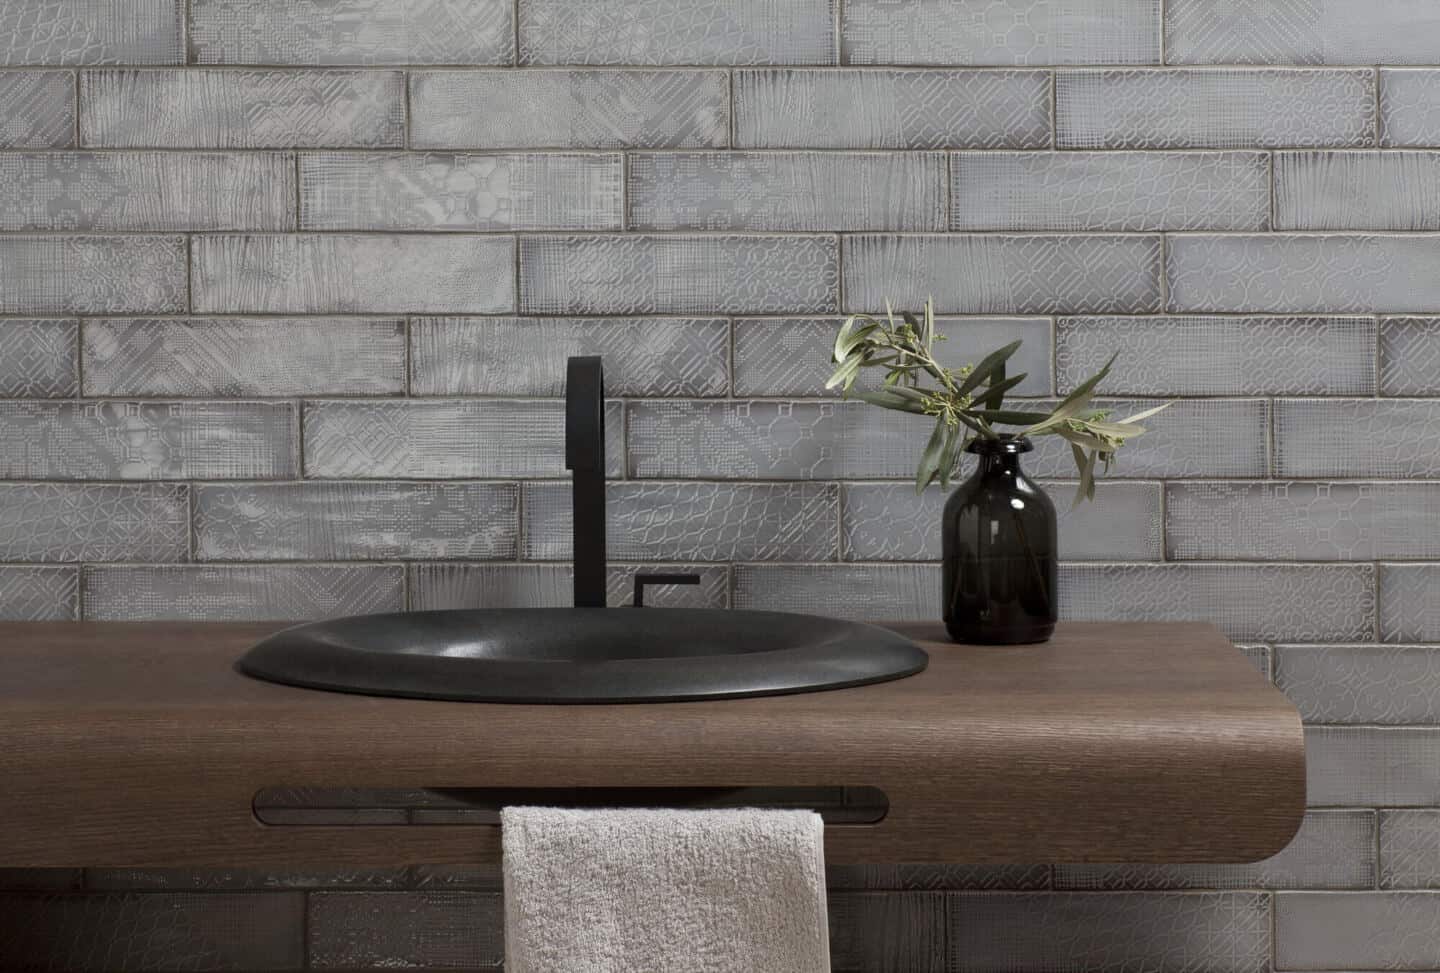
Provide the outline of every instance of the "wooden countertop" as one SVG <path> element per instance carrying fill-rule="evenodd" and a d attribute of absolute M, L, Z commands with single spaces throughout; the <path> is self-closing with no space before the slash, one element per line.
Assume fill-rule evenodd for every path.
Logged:
<path fill-rule="evenodd" d="M 920 642 L 932 656 L 928 670 L 900 681 L 822 693 L 691 703 L 551 706 L 435 702 L 315 692 L 256 681 L 234 672 L 233 660 L 280 624 L 178 623 L 0 623 L 0 866 L 67 867 L 362 865 L 497 861 L 500 829 L 492 826 L 274 826 L 256 820 L 251 799 L 265 787 L 872 786 L 886 791 L 891 809 L 878 824 L 828 826 L 826 855 L 831 862 L 1246 861 L 1268 856 L 1286 845 L 1301 820 L 1305 795 L 1303 739 L 1298 713 L 1217 630 L 1205 624 L 1063 623 L 1049 644 L 1006 647 L 954 645 L 935 622 L 889 624 Z"/>

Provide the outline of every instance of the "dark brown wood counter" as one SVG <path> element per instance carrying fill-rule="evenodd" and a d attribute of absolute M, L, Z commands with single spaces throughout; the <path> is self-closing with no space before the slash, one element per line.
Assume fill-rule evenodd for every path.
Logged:
<path fill-rule="evenodd" d="M 891 809 L 877 824 L 827 827 L 827 858 L 833 862 L 1247 861 L 1283 848 L 1299 825 L 1305 798 L 1303 738 L 1298 714 L 1218 631 L 1208 625 L 1067 623 L 1048 644 L 1004 648 L 949 644 L 937 623 L 894 624 L 930 651 L 930 668 L 904 680 L 831 692 L 713 702 L 566 706 L 505 705 L 404 700 L 308 691 L 251 680 L 231 668 L 236 657 L 279 624 L 165 623 L 2 623 L 0 627 L 0 866 L 263 866 L 496 861 L 500 837 L 496 826 L 278 826 L 259 823 L 251 804 L 266 787 L 495 787 L 870 786 L 885 791 Z"/>

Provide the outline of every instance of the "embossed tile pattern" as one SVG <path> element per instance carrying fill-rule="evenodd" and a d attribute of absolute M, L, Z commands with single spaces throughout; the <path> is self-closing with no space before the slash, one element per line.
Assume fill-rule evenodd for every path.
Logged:
<path fill-rule="evenodd" d="M 741 564 L 734 568 L 734 604 L 735 608 L 794 612 L 860 620 L 887 617 L 924 618 L 939 617 L 941 580 L 939 564 L 865 564 L 833 565 Z"/>
<path fill-rule="evenodd" d="M 1440 810 L 1426 809 L 1422 810 L 1383 810 L 1379 812 L 1380 887 L 1390 889 L 1440 889 Z"/>
<path fill-rule="evenodd" d="M 398 565 L 267 564 L 263 565 L 175 566 L 109 566 L 85 567 L 83 575 L 85 618 L 95 620 L 132 621 L 166 619 L 241 621 L 294 621 L 403 610 L 404 606 L 404 570 Z"/>
<path fill-rule="evenodd" d="M 76 107 L 74 82 L 71 73 L 60 71 L 2 71 L 0 75 L 0 149 L 61 148 L 73 145 Z"/>
<path fill-rule="evenodd" d="M 827 887 L 833 889 L 922 891 L 939 891 L 964 889 L 1033 891 L 1047 889 L 1051 884 L 1051 867 L 1047 865 L 994 865 L 982 866 L 959 864 L 902 864 L 898 865 L 832 865 L 827 867 Z"/>
<path fill-rule="evenodd" d="M 503 911 L 500 895 L 457 891 L 409 891 L 405 892 L 322 892 L 309 895 L 308 937 L 309 968 L 346 970 L 405 967 L 476 970 L 500 968 L 503 958 Z"/>
<path fill-rule="evenodd" d="M 0 565 L 0 619 L 11 621 L 69 621 L 78 618 L 79 569 L 74 567 L 40 567 Z"/>
<path fill-rule="evenodd" d="M 1276 473 L 1283 476 L 1312 477 L 1428 477 L 1440 475 L 1440 402 L 1432 400 L 1314 399 L 1279 400 L 1275 404 L 1274 428 Z"/>
<path fill-rule="evenodd" d="M 1320 726 L 1306 729 L 1308 803 L 1313 806 L 1423 806 L 1440 804 L 1440 727 L 1366 727 Z"/>
<path fill-rule="evenodd" d="M 1440 564 L 1386 564 L 1380 566 L 1379 585 L 1379 636 L 1384 641 L 1394 643 L 1421 642 L 1440 642 Z"/>
<path fill-rule="evenodd" d="M 1297 893 L 1276 896 L 1275 921 L 1277 942 L 1276 963 L 1277 970 L 1349 970 L 1364 966 L 1386 970 L 1431 970 L 1440 966 L 1440 894 L 1426 892 L 1380 892 L 1336 894 Z"/>
<path fill-rule="evenodd" d="M 1377 230 L 1422 231 L 1440 229 L 1440 152 L 1344 152 L 1276 153 L 1274 162 L 1276 227 L 1280 229 L 1323 230 L 1369 229 Z"/>
<path fill-rule="evenodd" d="M 1440 70 L 1428 69 L 1380 70 L 1379 125 L 1381 144 L 1385 146 L 1440 146 Z"/>
<path fill-rule="evenodd" d="M 942 893 L 926 892 L 881 893 L 839 892 L 828 897 L 831 968 L 836 973 L 868 973 L 872 971 L 926 973 L 945 970 L 945 897 Z"/>
<path fill-rule="evenodd" d="M 1440 318 L 1394 318 L 1381 321 L 1379 333 L 1379 379 L 1381 395 L 1419 396 L 1440 394 Z"/>
<path fill-rule="evenodd" d="M 416 609 L 563 607 L 573 605 L 573 575 L 568 565 L 530 564 L 504 565 L 468 564 L 421 564 L 410 567 L 411 608 Z M 702 582 L 695 586 L 658 586 L 646 588 L 646 604 L 664 607 L 729 608 L 730 570 L 724 566 L 666 565 L 647 564 L 636 568 L 611 564 L 607 580 L 607 602 L 611 608 L 630 605 L 633 595 L 633 575 L 638 572 L 699 573 Z"/>
<path fill-rule="evenodd" d="M 185 242 L 181 237 L 21 236 L 0 238 L 0 262 L 4 275 L 4 286 L 0 288 L 0 314 L 170 313 L 184 310 L 186 295 L 186 267 Z"/>
<path fill-rule="evenodd" d="M 1433 64 L 1440 41 L 1440 15 L 1428 5 L 1399 0 L 1358 3 L 1348 0 L 1252 0 L 1242 3 L 1217 3 L 1212 0 L 1170 0 L 1166 7 L 1166 59 L 1168 63 L 1297 64 Z"/>
<path fill-rule="evenodd" d="M 63 319 L 0 320 L 0 398 L 40 398 L 74 395 L 78 388 L 77 359 L 78 321 Z"/>
<path fill-rule="evenodd" d="M 189 536 L 187 500 L 188 487 L 177 484 L 129 485 L 36 483 L 32 484 L 0 484 L 0 560 L 28 562 L 69 561 L 179 561 L 187 559 Z"/>
<path fill-rule="evenodd" d="M 74 0 L 9 0 L 0 11 L 0 65 L 169 64 L 184 62 L 181 0 L 119 0 L 103 3 L 81 2 Z"/>
<path fill-rule="evenodd" d="M 1275 662 L 1275 683 L 1296 705 L 1307 724 L 1440 724 L 1440 648 L 1424 646 L 1382 646 L 1372 645 L 1299 646 L 1278 646 Z"/>

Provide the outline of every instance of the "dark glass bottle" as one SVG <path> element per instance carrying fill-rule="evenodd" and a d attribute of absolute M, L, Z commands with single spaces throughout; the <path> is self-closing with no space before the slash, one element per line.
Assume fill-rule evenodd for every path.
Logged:
<path fill-rule="evenodd" d="M 1045 493 L 1020 470 L 1020 455 L 1034 448 L 1024 437 L 1007 437 L 997 440 L 974 439 L 965 449 L 978 458 L 977 470 L 948 497 L 943 513 L 943 616 L 949 636 L 961 643 L 1016 644 L 1046 641 L 1052 634 L 1057 620 L 1056 590 L 1057 534 L 1055 508 Z"/>

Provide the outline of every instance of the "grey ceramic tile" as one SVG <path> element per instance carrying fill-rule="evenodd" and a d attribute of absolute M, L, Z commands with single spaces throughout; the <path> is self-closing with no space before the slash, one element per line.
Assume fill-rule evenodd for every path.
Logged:
<path fill-rule="evenodd" d="M 0 239 L 0 266 L 4 266 L 4 287 L 0 289 L 0 314 L 169 313 L 183 311 L 186 298 L 186 251 L 183 237 L 17 236 Z"/>
<path fill-rule="evenodd" d="M 1417 809 L 1412 810 L 1383 810 L 1379 812 L 1380 887 L 1391 889 L 1440 889 L 1440 809 Z"/>
<path fill-rule="evenodd" d="M 844 289 L 846 310 L 882 311 L 888 299 L 896 307 L 919 307 L 931 296 L 938 311 L 954 313 L 1142 313 L 1160 310 L 1161 249 L 1159 236 L 1123 235 L 857 235 L 844 239 Z"/>
<path fill-rule="evenodd" d="M 1440 146 L 1440 70 L 1427 69 L 1380 69 L 1379 121 L 1380 143 L 1385 146 Z"/>
<path fill-rule="evenodd" d="M 723 318 L 566 319 L 546 318 L 428 318 L 411 321 L 411 392 L 416 395 L 468 395 L 563 396 L 568 356 L 597 355 L 603 357 L 607 394 L 642 396 L 719 396 L 729 391 L 730 324 Z"/>
<path fill-rule="evenodd" d="M 795 612 L 861 620 L 939 618 L 941 610 L 940 598 L 941 578 L 938 564 L 871 564 L 831 565 L 736 565 L 734 569 L 734 596 L 735 608 Z"/>
<path fill-rule="evenodd" d="M 423 478 L 552 477 L 567 476 L 564 465 L 564 401 L 438 400 L 321 400 L 307 402 L 304 413 L 305 470 L 308 476 L 335 478 Z M 623 422 L 620 402 L 607 405 L 605 418 L 609 476 L 623 476 Z"/>
<path fill-rule="evenodd" d="M 63 970 L 78 973 L 147 973 L 158 970 L 210 969 L 215 970 L 282 971 L 298 969 L 304 960 L 304 895 L 293 892 L 257 893 L 95 893 L 52 895 L 15 893 L 0 897 L 0 955 L 8 968 L 19 970 Z"/>
<path fill-rule="evenodd" d="M 306 71 L 199 69 L 124 71 L 120 70 L 81 72 L 81 144 L 90 147 L 261 148 L 301 146 L 312 147 L 397 147 L 403 144 L 405 85 L 403 73 L 391 71 Z"/>
<path fill-rule="evenodd" d="M 176 402 L 110 400 L 77 402 L 0 401 L 0 477 L 22 479 L 212 479 L 269 478 L 295 474 L 296 405 L 284 402 Z"/>
<path fill-rule="evenodd" d="M 1343 970 L 1366 969 L 1427 971 L 1440 967 L 1440 895 L 1424 892 L 1358 892 L 1345 894 L 1301 893 L 1277 895 L 1275 904 L 1276 970 Z"/>
<path fill-rule="evenodd" d="M 1318 399 L 1276 400 L 1274 424 L 1276 474 L 1283 476 L 1310 477 L 1426 477 L 1440 474 L 1440 402 L 1428 400 Z"/>
<path fill-rule="evenodd" d="M 1095 970 L 1145 970 L 1151 973 L 1183 973 L 1201 962 L 1209 973 L 1261 973 L 1269 969 L 1271 948 L 1269 895 L 1251 892 L 1175 894 L 1135 893 L 1119 894 L 1057 893 L 1020 896 L 949 893 L 949 969 L 958 973 L 988 973 L 1001 969 L 1031 973 L 1065 973 Z"/>
<path fill-rule="evenodd" d="M 632 154 L 629 159 L 627 190 L 629 227 L 645 230 L 681 229 L 754 231 L 941 230 L 946 220 L 945 158 L 942 153 L 711 152 Z"/>
<path fill-rule="evenodd" d="M 1409 565 L 1387 564 L 1380 566 L 1379 585 L 1379 635 L 1383 641 L 1393 643 L 1440 641 L 1440 564 L 1425 564 Z"/>
<path fill-rule="evenodd" d="M 1056 145 L 1063 148 L 1102 149 L 1131 148 L 1255 148 L 1374 145 L 1375 113 L 1375 81 L 1370 70 L 1216 69 L 1128 70 L 1061 70 L 1056 75 Z"/>
<path fill-rule="evenodd" d="M 1375 235 L 1306 234 L 1212 235 L 1195 234 L 1170 236 L 1168 246 L 1169 311 L 1197 311 L 1328 314 L 1427 311 L 1440 303 L 1440 282 L 1429 271 L 1440 257 L 1440 237 L 1433 234 Z"/>
<path fill-rule="evenodd" d="M 133 485 L 14 483 L 0 485 L 0 560 L 32 562 L 126 560 L 160 562 L 181 561 L 188 557 L 189 527 L 186 485 L 152 484 Z"/>
<path fill-rule="evenodd" d="M 1123 864 L 1111 865 L 1057 865 L 1055 875 L 1056 888 L 1092 891 L 1118 891 L 1138 889 L 1337 889 L 1374 888 L 1377 871 L 1375 814 L 1370 811 L 1310 811 L 1295 838 L 1280 853 L 1254 864 L 1218 865 L 1183 864 L 1179 865 Z"/>
<path fill-rule="evenodd" d="M 1424 646 L 1369 645 L 1278 646 L 1275 663 L 1275 684 L 1292 700 L 1308 724 L 1440 724 L 1440 648 Z"/>
<path fill-rule="evenodd" d="M 837 393 L 823 387 L 833 369 L 831 361 L 835 335 L 844 319 L 771 318 L 735 321 L 734 326 L 735 395 L 748 396 L 833 396 Z M 1051 324 L 1049 318 L 939 318 L 936 331 L 946 339 L 935 347 L 938 360 L 948 368 L 976 362 L 994 349 L 1018 339 L 1024 343 L 1008 363 L 1009 375 L 1025 374 L 1027 378 L 1010 393 L 1016 397 L 1051 394 Z M 879 380 L 868 375 L 857 382 L 857 388 L 877 385 Z"/>
<path fill-rule="evenodd" d="M 1033 148 L 1050 146 L 1050 80 L 1047 72 L 1018 70 L 974 71 L 910 70 L 765 70 L 734 73 L 735 137 L 738 146 L 765 148 L 867 148 L 876 149 Z"/>
<path fill-rule="evenodd" d="M 82 349 L 86 395 L 267 396 L 369 394 L 397 394 L 405 391 L 405 323 L 399 319 L 296 318 L 286 319 L 240 318 L 128 319 L 89 319 L 84 323 Z"/>
<path fill-rule="evenodd" d="M 620 154 L 552 154 L 470 155 L 450 153 L 403 154 L 309 153 L 300 156 L 300 224 L 303 229 L 422 230 L 514 230 L 518 229 L 619 230 L 623 222 L 623 160 Z"/>
<path fill-rule="evenodd" d="M 1236 645 L 1237 649 L 1263 674 L 1268 681 L 1272 680 L 1272 651 L 1270 646 L 1262 645 Z"/>
<path fill-rule="evenodd" d="M 398 565 L 271 565 L 121 566 L 85 567 L 82 578 L 84 611 L 86 619 L 132 621 L 163 619 L 187 619 L 213 621 L 304 620 L 404 610 L 404 569 Z"/>
<path fill-rule="evenodd" d="M 484 483 L 315 483 L 200 485 L 194 489 L 195 555 L 199 560 L 376 560 L 401 558 L 468 559 L 512 558 L 516 555 L 519 520 L 519 488 L 517 484 Z"/>
<path fill-rule="evenodd" d="M 182 4 L 177 0 L 118 0 L 106 3 L 76 2 L 72 0 L 10 0 L 0 11 L 0 64 L 49 65 L 114 64 L 175 64 L 184 62 Z"/>
<path fill-rule="evenodd" d="M 414 967 L 432 969 L 500 969 L 504 954 L 502 902 L 498 894 L 455 891 L 411 891 L 403 892 L 323 892 L 310 894 L 308 916 L 308 952 L 310 969 L 342 969 Z"/>
<path fill-rule="evenodd" d="M 0 398 L 41 398 L 73 395 L 78 391 L 77 350 L 79 326 L 77 321 L 64 319 L 0 319 Z"/>
<path fill-rule="evenodd" d="M 1374 318 L 1173 316 L 1169 317 L 1080 317 L 1059 319 L 1055 328 L 1057 391 L 1067 393 L 1101 369 L 1113 354 L 1119 355 L 1101 389 L 1108 394 L 1157 395 L 1373 395 L 1376 387 L 1374 356 L 1377 327 Z"/>
<path fill-rule="evenodd" d="M 607 490 L 607 549 L 610 557 L 625 560 L 657 560 L 681 558 L 698 561 L 769 560 L 802 561 L 835 560 L 839 488 L 832 484 L 633 483 L 611 483 Z M 572 500 L 569 484 L 528 484 L 525 492 L 523 557 L 529 560 L 562 560 L 572 558 Z"/>
<path fill-rule="evenodd" d="M 1403 152 L 1333 151 L 1325 152 L 1287 152 L 1275 154 L 1275 226 L 1280 229 L 1323 230 L 1368 229 L 1372 230 L 1440 230 L 1440 153 L 1415 151 Z"/>
<path fill-rule="evenodd" d="M 192 242 L 192 288 L 194 309 L 213 312 L 338 313 L 488 313 L 514 310 L 514 244 L 508 237 L 457 235 L 304 234 L 300 235 L 216 235 L 197 237 Z"/>
<path fill-rule="evenodd" d="M 1094 501 L 1071 506 L 1074 483 L 1053 483 L 1044 485 L 1055 505 L 1058 518 L 1060 556 L 1067 560 L 1106 560 L 1146 561 L 1162 559 L 1161 526 L 1161 484 L 1107 482 L 1098 484 Z M 938 560 L 941 555 L 941 512 L 947 496 L 943 490 L 929 489 L 917 496 L 912 484 L 845 484 L 843 496 L 842 539 L 845 560 Z"/>
<path fill-rule="evenodd" d="M 1363 727 L 1321 726 L 1306 728 L 1306 745 L 1308 801 L 1309 805 L 1374 806 L 1426 806 L 1440 803 L 1440 727 Z"/>
<path fill-rule="evenodd" d="M 1394 318 L 1381 321 L 1379 331 L 1379 381 L 1381 395 L 1418 396 L 1440 394 L 1440 318 Z"/>
<path fill-rule="evenodd" d="M 1440 558 L 1440 540 L 1430 528 L 1440 514 L 1440 484 L 1377 482 L 1345 483 L 1286 482 L 1199 482 L 1168 484 L 1166 495 L 1166 535 L 1170 559 L 1359 560 Z"/>
<path fill-rule="evenodd" d="M 545 314 L 726 313 L 820 313 L 836 311 L 839 277 L 837 243 L 831 236 L 721 236 L 633 235 L 615 236 L 523 237 L 520 242 L 520 310 Z"/>
<path fill-rule="evenodd" d="M 999 4 L 966 0 L 917 0 L 905 4 L 888 0 L 850 0 L 844 5 L 841 31 L 844 62 L 854 64 L 1027 65 L 1076 64 L 1148 64 L 1160 62 L 1161 0 L 1093 0 L 1084 4 L 1058 4 L 1042 0 L 1003 0 Z"/>
<path fill-rule="evenodd" d="M 1380 64 L 1433 63 L 1440 40 L 1440 19 L 1428 5 L 1399 0 L 1358 3 L 1348 0 L 1309 0 L 1300 4 L 1285 0 L 1254 0 L 1241 4 L 1219 4 L 1205 0 L 1171 0 L 1166 7 L 1166 59 L 1168 63 L 1319 64 Z"/>
<path fill-rule="evenodd" d="M 1270 204 L 1269 163 L 1262 152 L 1074 152 L 969 152 L 952 154 L 950 230 L 1152 231 L 1157 230 L 1256 230 L 1268 227 Z"/>
<path fill-rule="evenodd" d="M 665 148 L 721 146 L 729 143 L 730 116 L 727 72 L 719 71 L 556 70 L 414 71 L 410 91 L 410 145 L 415 148 Z"/>
<path fill-rule="evenodd" d="M 478 608 L 566 607 L 573 604 L 573 575 L 569 565 L 548 564 L 516 565 L 456 564 L 419 564 L 410 567 L 411 608 L 415 610 Z M 661 565 L 626 566 L 611 564 L 607 580 L 607 599 L 610 607 L 630 606 L 633 594 L 633 575 L 638 572 L 698 573 L 702 582 L 697 586 L 658 586 L 645 588 L 647 606 L 729 608 L 730 570 L 725 566 Z"/>
<path fill-rule="evenodd" d="M 0 75 L 0 148 L 17 149 L 65 148 L 74 144 L 76 113 L 74 77 L 68 71 L 2 71 Z"/>
<path fill-rule="evenodd" d="M 831 889 L 908 891 L 991 890 L 1033 891 L 1048 889 L 1051 884 L 1051 867 L 1047 865 L 1023 865 L 907 864 L 891 864 L 827 866 L 827 887 Z"/>
<path fill-rule="evenodd" d="M 344 0 L 340 3 L 307 0 L 191 0 L 189 18 L 189 43 L 193 61 L 203 64 L 509 64 L 514 58 L 514 5 L 507 0 Z"/>
<path fill-rule="evenodd" d="M 921 892 L 886 893 L 872 892 L 842 892 L 830 895 L 828 900 L 831 969 L 837 973 L 942 973 L 947 969 L 945 957 L 946 927 L 946 905 L 943 893 Z"/>
<path fill-rule="evenodd" d="M 69 621 L 78 618 L 79 569 L 72 567 L 40 567 L 0 565 L 0 619 L 19 621 Z"/>
<path fill-rule="evenodd" d="M 594 0 L 579 5 L 565 0 L 528 0 L 519 7 L 520 63 L 530 65 L 561 64 L 646 65 L 673 64 L 834 64 L 837 59 L 834 34 L 834 0 L 790 0 L 782 5 L 765 0 Z"/>

